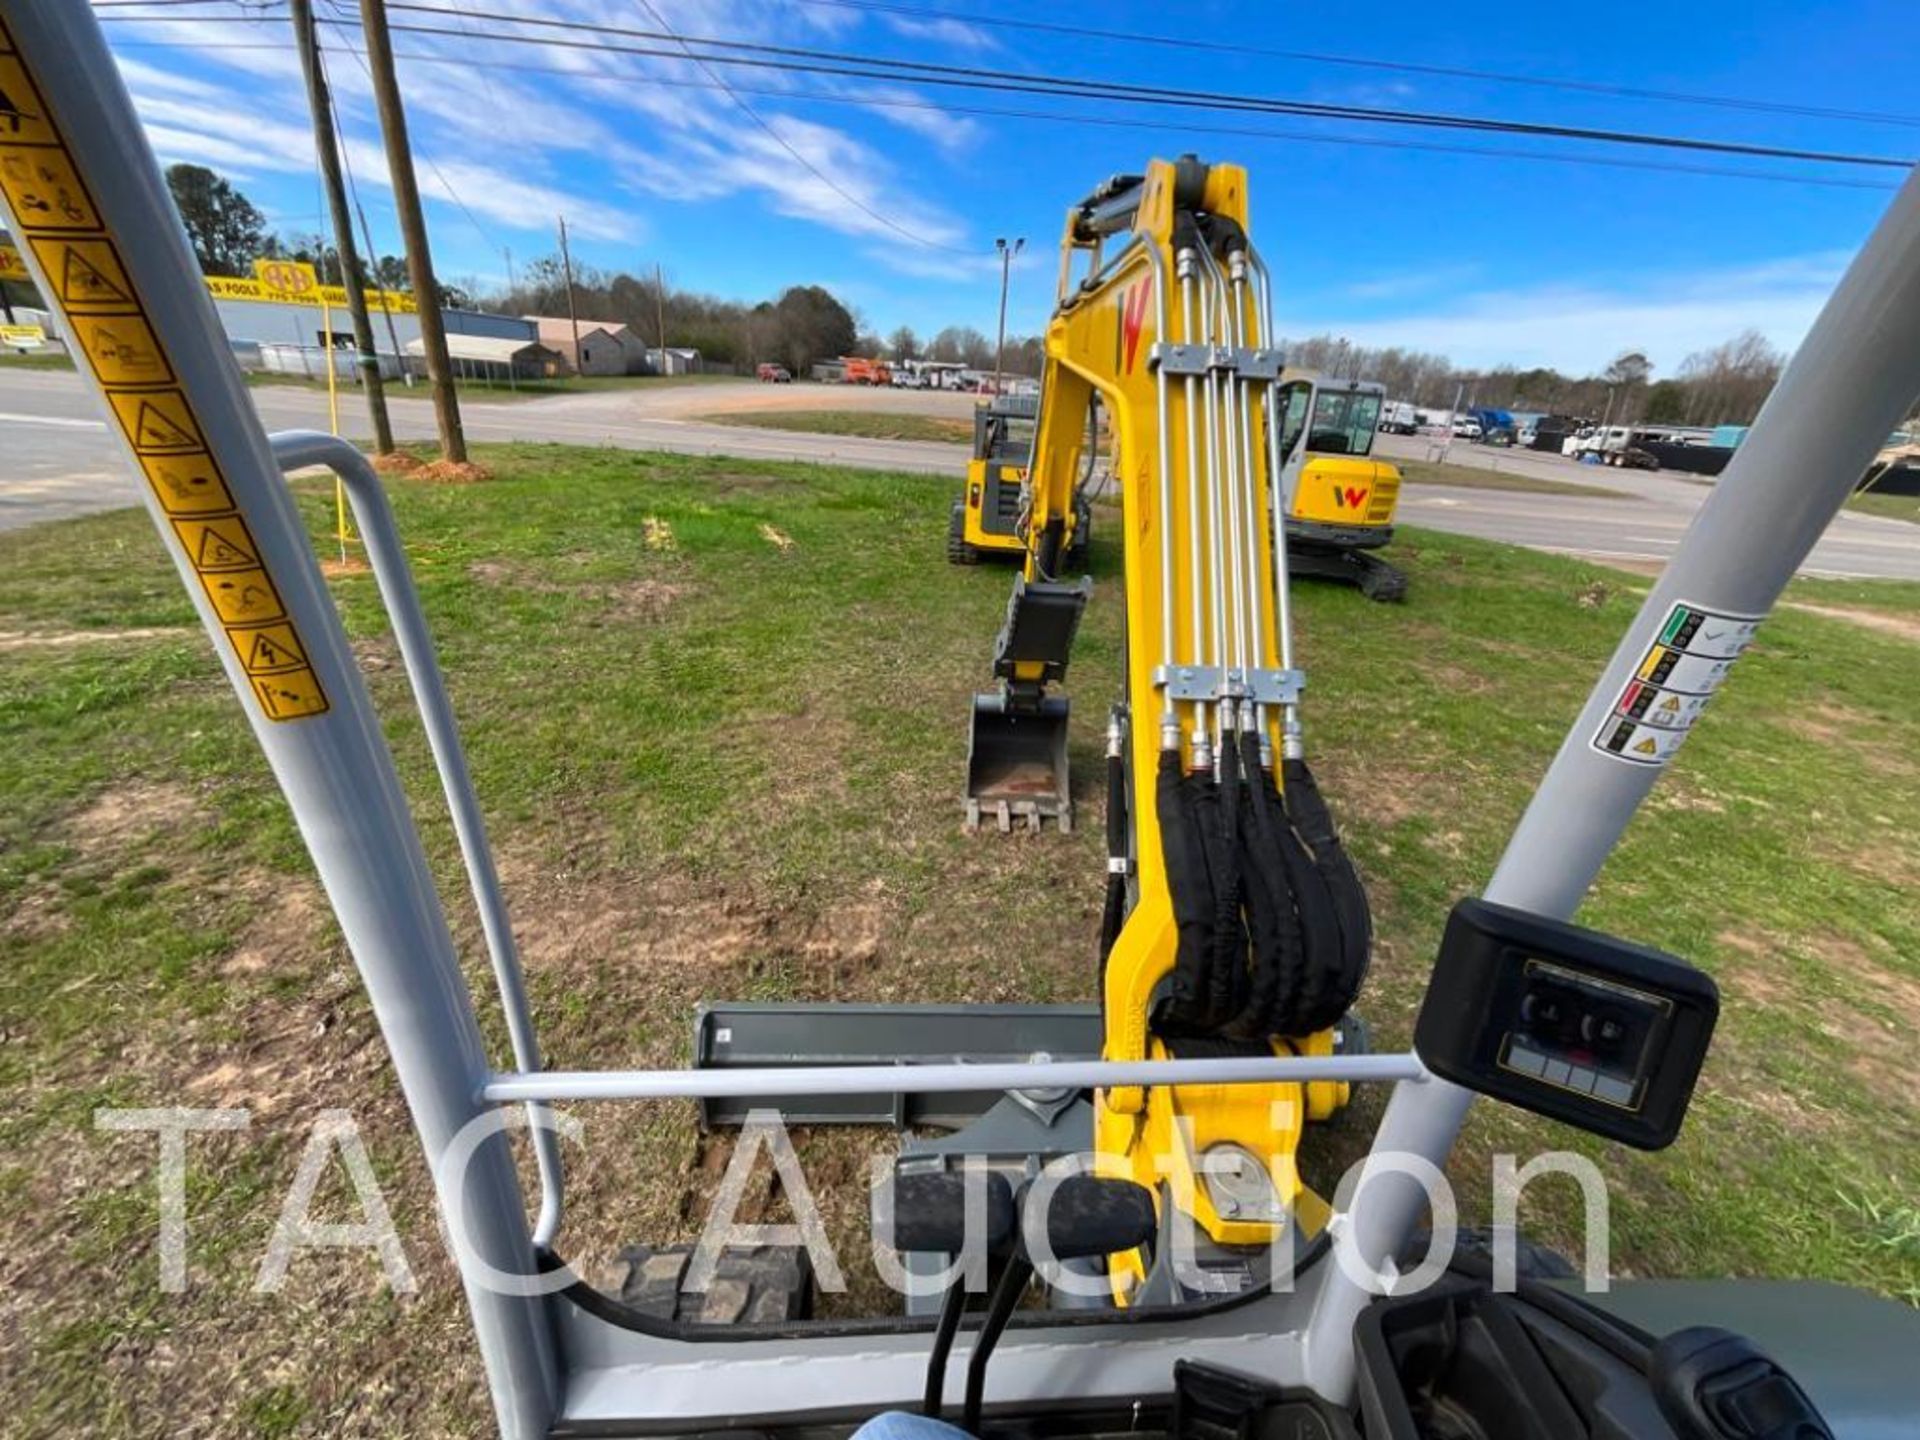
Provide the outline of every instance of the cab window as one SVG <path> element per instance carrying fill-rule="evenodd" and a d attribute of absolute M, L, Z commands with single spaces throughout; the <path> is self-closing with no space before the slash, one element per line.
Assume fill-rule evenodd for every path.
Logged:
<path fill-rule="evenodd" d="M 1311 386 L 1295 381 L 1284 388 L 1285 401 L 1281 439 L 1281 454 L 1284 459 L 1290 459 L 1305 427 L 1308 409 L 1311 398 Z"/>
<path fill-rule="evenodd" d="M 1323 392 L 1316 398 L 1306 448 L 1317 453 L 1363 456 L 1370 452 L 1377 426 L 1382 403 L 1381 396 L 1374 393 L 1347 391 L 1343 392 Z"/>

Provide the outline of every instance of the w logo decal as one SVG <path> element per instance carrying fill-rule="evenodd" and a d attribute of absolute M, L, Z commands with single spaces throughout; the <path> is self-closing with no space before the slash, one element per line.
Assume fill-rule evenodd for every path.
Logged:
<path fill-rule="evenodd" d="M 1135 366 L 1142 327 L 1152 293 L 1153 276 L 1145 275 L 1125 292 L 1122 301 L 1122 320 L 1121 335 L 1123 372 L 1130 374 Z"/>

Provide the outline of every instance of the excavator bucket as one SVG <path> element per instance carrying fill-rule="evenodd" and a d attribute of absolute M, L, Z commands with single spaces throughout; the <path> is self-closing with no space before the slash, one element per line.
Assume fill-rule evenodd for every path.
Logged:
<path fill-rule="evenodd" d="M 1005 693 L 987 693 L 974 696 L 966 794 L 967 827 L 976 829 L 984 819 L 995 821 L 1003 832 L 1012 829 L 1015 820 L 1023 820 L 1035 830 L 1052 818 L 1063 832 L 1071 829 L 1067 740 L 1069 705 L 1065 696 L 1045 696 L 1034 709 L 1011 709 Z"/>
<path fill-rule="evenodd" d="M 1091 589 L 1091 582 L 1030 581 L 1024 576 L 1017 578 L 1004 623 L 996 641 L 993 669 L 1001 683 L 998 692 L 974 696 L 966 794 L 967 826 L 972 830 L 990 816 L 1004 832 L 1019 818 L 1037 830 L 1050 817 L 1064 832 L 1072 827 L 1067 752 L 1068 700 L 1045 691 L 1064 677 L 1074 636 Z"/>

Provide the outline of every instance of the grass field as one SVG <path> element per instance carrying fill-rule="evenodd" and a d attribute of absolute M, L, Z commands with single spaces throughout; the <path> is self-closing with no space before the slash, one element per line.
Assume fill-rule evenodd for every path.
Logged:
<path fill-rule="evenodd" d="M 1613 499 L 1624 498 L 1622 492 L 1601 486 L 1552 479 L 1515 471 L 1500 471 L 1471 466 L 1397 460 L 1392 461 L 1401 472 L 1406 483 L 1414 484 Z"/>
<path fill-rule="evenodd" d="M 970 419 L 875 411 L 820 410 L 731 411 L 699 415 L 698 419 L 714 423 L 766 429 L 851 436 L 884 440 L 917 441 L 971 444 L 974 424 Z"/>
<path fill-rule="evenodd" d="M 70 371 L 75 368 L 71 357 L 62 352 L 41 353 L 37 352 L 22 353 L 10 350 L 0 350 L 0 369 L 13 368 L 23 370 L 52 371 Z"/>
<path fill-rule="evenodd" d="M 1847 503 L 1849 508 L 1862 512 L 1916 523 L 1920 523 L 1920 498 L 1909 495 L 1899 495 L 1868 492 L 1852 496 Z"/>
<path fill-rule="evenodd" d="M 0 1083 L 14 1100 L 0 1126 L 0 1401 L 9 1435 L 470 1435 L 486 1429 L 486 1404 L 460 1297 L 435 1235 L 423 1165 L 356 977 L 286 810 L 144 514 L 125 512 L 0 535 Z M 1096 593 L 1075 657 L 1073 757 L 1082 822 L 1072 837 L 964 836 L 958 823 L 967 707 L 1005 608 L 1008 572 L 941 563 L 948 481 L 868 472 L 525 446 L 482 452 L 497 478 L 469 487 L 394 481 L 393 497 L 459 713 L 520 935 L 550 1065 L 683 1062 L 699 999 L 1066 1000 L 1092 996 L 1102 881 L 1101 727 L 1120 644 L 1114 522 L 1096 534 Z M 1723 987 L 1722 1025 L 1686 1132 L 1671 1152 L 1641 1156 L 1487 1104 L 1477 1109 L 1456 1167 L 1470 1211 L 1479 1207 L 1490 1151 L 1569 1147 L 1598 1158 L 1613 1184 L 1613 1263 L 1622 1274 L 1815 1274 L 1920 1301 L 1920 1105 L 1910 1073 L 1920 1003 L 1920 872 L 1910 828 L 1920 797 L 1920 592 L 1889 583 L 1796 586 L 1801 605 L 1776 616 L 1606 869 L 1580 918 L 1697 959 Z M 1309 746 L 1371 890 L 1381 939 L 1362 1005 L 1382 1046 L 1403 1046 L 1447 906 L 1479 886 L 1646 582 L 1587 564 L 1407 528 L 1393 554 L 1413 579 L 1405 606 L 1376 607 L 1348 588 L 1301 587 Z M 580 1106 L 586 1139 L 570 1147 L 566 1255 L 599 1279 L 624 1241 L 694 1236 L 725 1155 L 679 1106 Z M 335 1107 L 359 1121 L 422 1290 L 396 1300 L 363 1250 L 302 1255 L 281 1296 L 254 1295 L 252 1281 L 315 1116 Z M 189 1291 L 156 1288 L 153 1137 L 95 1131 L 96 1106 L 245 1106 L 250 1130 L 189 1140 Z M 370 578 L 332 581 L 448 897 L 462 897 L 457 854 Z M 867 1136 L 802 1135 L 801 1157 L 838 1233 L 859 1233 Z M 1530 1191 L 1523 1218 L 1540 1239 L 1575 1248 L 1574 1197 L 1550 1181 Z M 483 996 L 485 961 L 469 906 L 453 903 L 454 929 Z M 319 1219 L 359 1219 L 338 1163 L 320 1192 Z M 317 541 L 330 532 L 330 487 L 307 481 L 300 502 Z M 1380 1098 L 1367 1092 L 1344 1133 L 1370 1129 Z M 1331 1180 L 1316 1141 L 1308 1177 Z"/>

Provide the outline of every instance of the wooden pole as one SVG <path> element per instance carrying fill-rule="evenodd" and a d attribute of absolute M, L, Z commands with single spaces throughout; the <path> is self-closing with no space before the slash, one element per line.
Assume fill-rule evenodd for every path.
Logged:
<path fill-rule="evenodd" d="M 385 144 L 392 188 L 416 304 L 443 458 L 452 463 L 465 463 L 467 453 L 416 176 L 413 165 L 403 104 L 398 87 L 384 0 L 363 0 L 360 7 L 371 77 Z"/>

